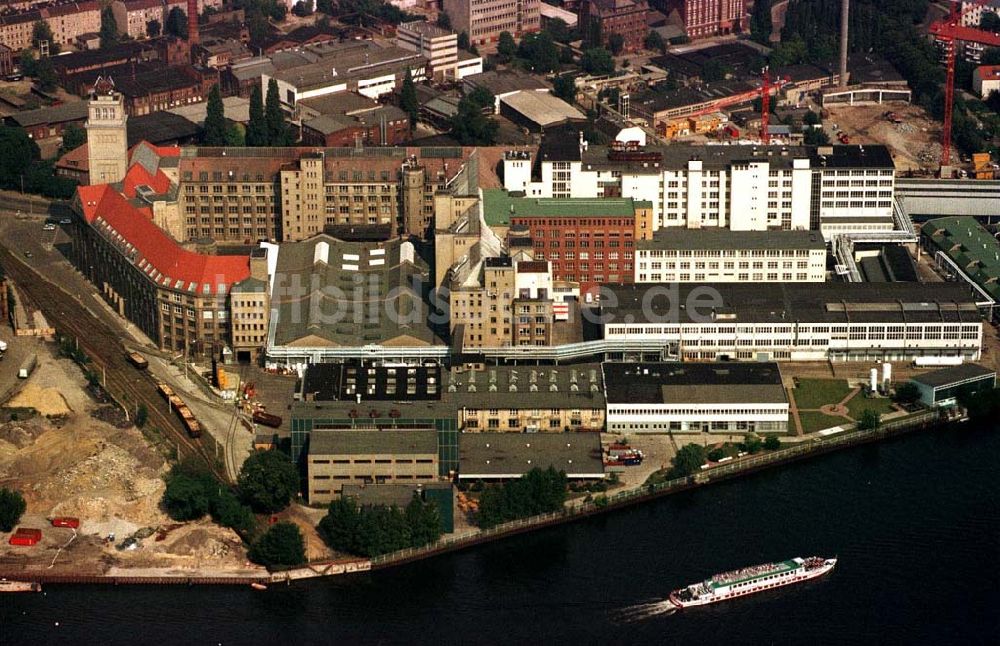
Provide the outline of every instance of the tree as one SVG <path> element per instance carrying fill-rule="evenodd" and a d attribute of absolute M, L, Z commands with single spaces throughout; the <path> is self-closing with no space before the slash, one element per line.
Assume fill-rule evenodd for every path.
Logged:
<path fill-rule="evenodd" d="M 292 13 L 299 17 L 306 17 L 312 14 L 313 12 L 312 4 L 304 2 L 303 0 L 299 0 L 292 8 Z"/>
<path fill-rule="evenodd" d="M 699 471 L 701 466 L 706 462 L 706 452 L 704 447 L 697 444 L 691 443 L 681 447 L 671 461 L 672 465 L 670 472 L 670 478 L 676 478 L 685 477 Z"/>
<path fill-rule="evenodd" d="M 451 120 L 451 135 L 463 145 L 476 146 L 494 145 L 498 127 L 497 123 L 483 114 L 484 104 L 480 102 L 481 97 L 477 97 L 474 93 L 462 98 L 459 104 L 457 113 Z M 492 96 L 488 105 L 492 108 Z"/>
<path fill-rule="evenodd" d="M 867 430 L 872 431 L 877 429 L 881 423 L 880 415 L 875 410 L 869 409 L 865 409 L 862 413 L 856 427 L 860 430 Z"/>
<path fill-rule="evenodd" d="M 232 529 L 245 538 L 250 538 L 254 533 L 257 525 L 255 516 L 249 506 L 242 504 L 234 493 L 229 488 L 223 488 L 211 505 L 211 514 L 216 523 Z"/>
<path fill-rule="evenodd" d="M 136 426 L 140 428 L 144 427 L 148 419 L 148 409 L 145 404 L 140 404 L 138 405 L 135 417 L 135 422 Z"/>
<path fill-rule="evenodd" d="M 338 551 L 356 554 L 360 553 L 360 546 L 358 542 L 361 521 L 360 512 L 354 499 L 341 497 L 340 499 L 332 501 L 329 505 L 327 515 L 322 518 L 317 527 L 318 533 L 322 539 L 330 548 Z"/>
<path fill-rule="evenodd" d="M 37 59 L 34 52 L 29 47 L 20 52 L 18 60 L 18 66 L 20 70 L 24 75 L 34 77 L 37 72 Z"/>
<path fill-rule="evenodd" d="M 268 83 L 265 106 L 265 121 L 267 129 L 267 141 L 269 146 L 284 146 L 288 145 L 288 132 L 280 102 L 277 83 L 275 79 L 271 78 Z"/>
<path fill-rule="evenodd" d="M 549 19 L 544 30 L 549 33 L 553 40 L 560 43 L 569 43 L 573 38 L 573 32 L 565 22 L 558 18 Z"/>
<path fill-rule="evenodd" d="M 770 0 L 755 0 L 751 15 L 750 24 L 750 29 L 751 39 L 757 42 L 765 45 L 769 44 L 771 34 L 773 27 L 771 17 L 771 4 Z"/>
<path fill-rule="evenodd" d="M 62 139 L 62 144 L 59 151 L 60 156 L 65 153 L 75 149 L 87 142 L 86 130 L 74 124 L 70 124 L 64 129 Z"/>
<path fill-rule="evenodd" d="M 419 116 L 419 103 L 414 82 L 412 76 L 411 71 L 407 68 L 402 84 L 400 96 L 400 108 L 408 114 L 410 123 L 410 132 L 412 133 L 416 127 Z"/>
<path fill-rule="evenodd" d="M 471 45 L 469 35 L 465 30 L 459 33 L 457 40 L 457 47 L 462 50 L 469 50 Z"/>
<path fill-rule="evenodd" d="M 0 531 L 5 532 L 11 532 L 15 528 L 26 509 L 26 504 L 24 498 L 18 491 L 5 488 L 0 488 Z"/>
<path fill-rule="evenodd" d="M 164 29 L 166 34 L 172 35 L 183 39 L 187 39 L 187 17 L 185 11 L 179 7 L 175 6 L 169 12 L 166 19 Z"/>
<path fill-rule="evenodd" d="M 440 11 L 436 21 L 436 25 L 444 29 L 450 30 L 452 27 L 451 19 L 447 12 L 443 11 Z"/>
<path fill-rule="evenodd" d="M 240 125 L 227 119 L 224 135 L 224 145 L 227 147 L 242 147 L 246 145 L 245 142 L 244 130 L 240 126 Z"/>
<path fill-rule="evenodd" d="M 40 44 L 43 40 L 48 43 L 48 53 L 52 56 L 59 54 L 61 49 L 59 43 L 56 42 L 50 26 L 46 20 L 38 20 L 33 24 L 32 35 L 33 47 L 40 49 Z"/>
<path fill-rule="evenodd" d="M 148 22 L 146 26 L 146 33 L 148 37 L 154 38 L 160 35 L 162 30 L 162 26 L 159 20 L 153 19 Z"/>
<path fill-rule="evenodd" d="M 224 113 L 224 107 L 219 86 L 215 83 L 210 91 L 208 97 L 206 118 L 203 126 L 202 143 L 207 146 L 218 147 L 226 145 L 226 121 Z"/>
<path fill-rule="evenodd" d="M 553 94 L 559 98 L 571 104 L 575 102 L 576 96 L 576 88 L 574 78 L 569 74 L 564 74 L 555 77 L 553 81 Z"/>
<path fill-rule="evenodd" d="M 644 40 L 644 47 L 649 50 L 663 52 L 665 51 L 666 45 L 661 35 L 656 30 L 650 30 Z"/>
<path fill-rule="evenodd" d="M 101 48 L 108 48 L 113 46 L 119 42 L 119 32 L 117 22 L 110 4 L 102 9 L 100 15 L 101 21 L 99 34 Z"/>
<path fill-rule="evenodd" d="M 586 50 L 581 58 L 580 65 L 588 74 L 595 75 L 608 75 L 614 72 L 615 67 L 613 59 L 608 51 L 603 48 L 592 48 Z"/>
<path fill-rule="evenodd" d="M 769 63 L 774 66 L 783 66 L 802 63 L 806 61 L 808 57 L 808 49 L 804 41 L 800 39 L 795 39 L 787 41 L 783 41 L 776 47 L 772 51 L 769 58 Z"/>
<path fill-rule="evenodd" d="M 771 451 L 780 449 L 781 445 L 780 439 L 775 435 L 770 435 L 765 438 L 763 446 L 767 450 Z"/>
<path fill-rule="evenodd" d="M 896 387 L 893 400 L 901 404 L 910 404 L 914 403 L 920 399 L 920 390 L 913 382 L 905 382 Z"/>
<path fill-rule="evenodd" d="M 565 505 L 567 484 L 565 473 L 550 467 L 545 470 L 535 467 L 517 480 L 509 481 L 500 486 L 486 486 L 480 498 L 477 522 L 481 528 L 488 528 L 513 520 L 543 513 L 549 513 L 561 510 Z"/>
<path fill-rule="evenodd" d="M 181 471 L 169 475 L 166 489 L 161 502 L 171 518 L 178 521 L 196 520 L 201 518 L 211 510 L 211 497 L 210 484 L 207 479 L 194 474 Z"/>
<path fill-rule="evenodd" d="M 810 128 L 805 131 L 803 140 L 806 145 L 813 146 L 829 145 L 830 139 L 827 133 L 822 128 Z"/>
<path fill-rule="evenodd" d="M 517 51 L 519 57 L 525 59 L 533 72 L 543 74 L 559 70 L 559 51 L 550 34 L 546 32 L 527 34 L 523 36 Z"/>
<path fill-rule="evenodd" d="M 725 79 L 730 70 L 716 59 L 710 59 L 702 66 L 701 79 L 706 82 L 720 81 Z"/>
<path fill-rule="evenodd" d="M 608 35 L 608 47 L 612 54 L 616 56 L 621 54 L 624 48 L 625 41 L 624 36 L 618 33 L 612 33 Z"/>
<path fill-rule="evenodd" d="M 1000 32 L 1000 15 L 984 9 L 981 16 L 980 29 L 996 33 L 996 32 Z"/>
<path fill-rule="evenodd" d="M 286 508 L 299 489 L 299 476 L 295 465 L 283 454 L 275 450 L 255 452 L 249 456 L 242 466 L 238 479 L 238 488 L 242 498 L 256 511 L 263 513 L 274 513 Z"/>
<path fill-rule="evenodd" d="M 511 33 L 507 31 L 503 31 L 499 34 L 497 48 L 497 55 L 501 63 L 509 63 L 513 58 L 517 52 L 517 45 Z"/>
<path fill-rule="evenodd" d="M 40 152 L 38 146 L 27 134 L 23 129 L 5 126 L 0 126 L 0 187 L 11 189 L 19 189 L 21 185 L 21 176 L 28 171 L 32 164 L 40 158 Z"/>
<path fill-rule="evenodd" d="M 410 531 L 411 540 L 410 547 L 419 547 L 438 541 L 442 532 L 440 515 L 437 505 L 423 501 L 416 492 L 404 512 L 406 521 Z"/>
<path fill-rule="evenodd" d="M 263 95 L 260 83 L 254 85 L 251 91 L 249 109 L 249 119 L 246 129 L 245 141 L 247 146 L 256 147 L 268 146 L 268 135 L 267 124 L 264 111 Z"/>
<path fill-rule="evenodd" d="M 803 123 L 810 126 L 819 125 L 822 123 L 821 116 L 817 113 L 811 110 L 807 110 L 807 111 L 803 118 Z"/>
<path fill-rule="evenodd" d="M 58 80 L 53 66 L 51 57 L 46 57 L 36 62 L 34 75 L 40 88 L 46 92 L 52 91 L 58 87 Z"/>
<path fill-rule="evenodd" d="M 292 567 L 297 566 L 305 562 L 306 558 L 303 538 L 298 526 L 291 522 L 283 521 L 273 525 L 257 540 L 251 545 L 248 555 L 251 560 L 270 569 Z"/>

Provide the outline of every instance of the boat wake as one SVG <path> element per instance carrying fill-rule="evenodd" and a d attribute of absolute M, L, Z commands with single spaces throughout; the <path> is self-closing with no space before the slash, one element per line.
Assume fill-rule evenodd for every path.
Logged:
<path fill-rule="evenodd" d="M 633 623 L 646 620 L 658 616 L 664 616 L 672 614 L 677 610 L 676 606 L 668 600 L 639 604 L 624 608 L 614 615 L 615 620 L 620 623 Z"/>

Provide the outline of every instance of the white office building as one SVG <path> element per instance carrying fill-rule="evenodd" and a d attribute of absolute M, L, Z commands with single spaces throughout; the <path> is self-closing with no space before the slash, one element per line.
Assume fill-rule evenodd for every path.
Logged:
<path fill-rule="evenodd" d="M 907 361 L 922 357 L 947 357 L 975 361 L 981 357 L 983 318 L 967 285 L 958 283 L 736 283 L 603 286 L 600 315 L 605 339 L 662 343 L 663 356 L 695 360 L 793 361 Z"/>
<path fill-rule="evenodd" d="M 481 57 L 461 52 L 458 47 L 458 37 L 456 33 L 425 21 L 415 21 L 399 24 L 396 33 L 396 41 L 400 47 L 417 53 L 428 60 L 427 77 L 437 81 L 456 81 L 473 74 L 483 73 L 483 62 Z"/>
<path fill-rule="evenodd" d="M 734 231 L 727 229 L 688 229 L 679 228 L 657 230 L 651 240 L 636 240 L 634 283 L 709 282 L 824 282 L 826 274 L 826 245 L 821 233 L 814 231 Z"/>
<path fill-rule="evenodd" d="M 786 433 L 789 421 L 789 405 L 777 363 L 606 363 L 602 365 L 606 387 L 607 414 L 606 426 L 609 433 L 759 433 Z"/>
<path fill-rule="evenodd" d="M 543 143 L 531 164 L 513 157 L 504 160 L 504 185 L 508 191 L 522 191 L 529 197 L 625 197 L 652 202 L 654 212 L 653 229 L 719 227 L 736 231 L 791 230 L 819 230 L 828 238 L 839 233 L 887 231 L 893 230 L 892 203 L 895 165 L 885 146 L 829 146 L 821 147 L 732 145 L 692 145 L 648 146 L 635 151 L 620 151 L 563 139 L 559 142 L 551 138 Z"/>

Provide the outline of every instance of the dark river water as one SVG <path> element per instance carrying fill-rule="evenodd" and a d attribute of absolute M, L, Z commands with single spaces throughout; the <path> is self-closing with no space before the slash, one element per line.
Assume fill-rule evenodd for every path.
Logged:
<path fill-rule="evenodd" d="M 0 645 L 17 644 L 546 644 L 996 644 L 1000 635 L 1000 432 L 965 428 L 956 431 L 918 434 L 883 444 L 853 449 L 584 521 L 357 578 L 322 580 L 263 592 L 225 587 L 173 587 L 47 586 L 44 595 L 4 595 L 0 600 Z M 811 554 L 840 557 L 836 570 L 826 578 L 706 608 L 670 613 L 664 600 L 668 591 L 725 569 Z"/>

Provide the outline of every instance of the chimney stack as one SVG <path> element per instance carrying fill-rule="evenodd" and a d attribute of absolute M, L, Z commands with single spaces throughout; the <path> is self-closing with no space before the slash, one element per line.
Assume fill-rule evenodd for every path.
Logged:
<path fill-rule="evenodd" d="M 188 43 L 190 48 L 199 43 L 198 20 L 198 4 L 197 0 L 187 0 L 188 35 Z"/>
<path fill-rule="evenodd" d="M 845 88 L 848 84 L 848 72 L 847 68 L 848 50 L 848 33 L 849 11 L 849 0 L 841 0 L 840 50 L 839 73 L 839 84 L 840 88 Z"/>

